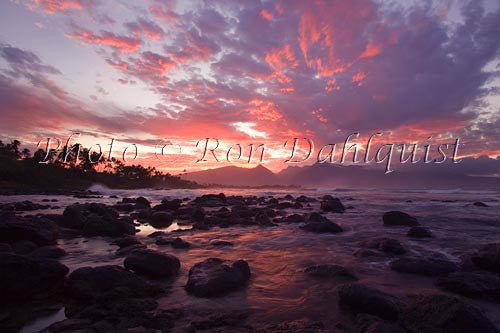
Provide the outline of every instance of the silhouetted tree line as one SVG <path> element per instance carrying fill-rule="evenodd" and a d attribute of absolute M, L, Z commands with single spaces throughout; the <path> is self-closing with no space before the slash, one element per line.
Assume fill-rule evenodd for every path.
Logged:
<path fill-rule="evenodd" d="M 0 139 L 0 189 L 30 189 L 34 188 L 47 189 L 83 189 L 95 183 L 99 183 L 114 188 L 190 188 L 201 187 L 195 182 L 184 180 L 177 176 L 162 172 L 152 167 L 145 167 L 141 165 L 126 165 L 122 161 L 113 159 L 109 160 L 95 152 L 91 153 L 86 149 L 81 149 L 77 146 L 65 147 L 60 152 L 53 150 L 47 152 L 41 149 L 37 150 L 33 154 L 27 149 L 21 149 L 21 142 L 17 140 L 4 144 Z"/>

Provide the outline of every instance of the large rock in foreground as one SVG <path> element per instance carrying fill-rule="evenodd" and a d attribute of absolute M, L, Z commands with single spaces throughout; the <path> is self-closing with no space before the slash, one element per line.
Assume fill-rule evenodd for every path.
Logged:
<path fill-rule="evenodd" d="M 419 275 L 430 276 L 434 276 L 443 275 L 452 272 L 456 271 L 460 268 L 454 263 L 446 260 L 430 258 L 402 258 L 394 260 L 389 264 L 391 269 L 399 272 Z"/>
<path fill-rule="evenodd" d="M 493 272 L 500 273 L 500 243 L 491 243 L 493 244 L 488 244 L 481 247 L 478 252 L 471 257 L 473 264 L 482 269 Z"/>
<path fill-rule="evenodd" d="M 77 299 L 86 300 L 93 300 L 101 298 L 139 298 L 153 296 L 162 292 L 162 289 L 155 285 L 151 284 L 133 273 L 126 270 L 122 267 L 114 265 L 106 265 L 108 266 L 90 267 L 85 267 L 77 269 L 69 275 L 69 284 L 68 288 L 71 296 Z"/>
<path fill-rule="evenodd" d="M 152 250 L 146 249 L 138 249 L 129 254 L 124 261 L 124 266 L 128 269 L 140 274 L 155 278 L 163 278 L 173 276 L 177 274 L 180 268 L 180 262 L 178 258 L 172 255 L 166 254 Z"/>
<path fill-rule="evenodd" d="M 467 332 L 498 333 L 498 331 L 492 323 L 479 308 L 465 302 L 459 298 L 446 295 L 437 294 L 419 297 L 413 304 L 405 308 L 400 317 L 400 321 L 403 327 L 410 333 L 436 333 L 441 332 L 446 333 Z"/>
<path fill-rule="evenodd" d="M 51 293 L 63 286 L 65 276 L 69 271 L 67 267 L 54 260 L 47 259 L 37 260 L 23 256 L 10 253 L 0 253 L 0 296 L 3 302 L 13 302 L 24 301 L 38 295 Z"/>
<path fill-rule="evenodd" d="M 202 262 L 196 264 L 190 269 L 188 281 L 185 287 L 186 291 L 198 297 L 216 297 L 233 291 L 245 285 L 251 275 L 249 266 L 247 262 L 243 260 L 236 261 L 230 266 L 226 264 L 222 259 L 216 258 L 210 258 Z"/>
<path fill-rule="evenodd" d="M 389 226 L 415 226 L 419 225 L 419 224 L 416 218 L 409 215 L 409 214 L 399 211 L 391 211 L 384 213 L 383 218 L 384 225 Z"/>
<path fill-rule="evenodd" d="M 473 298 L 482 298 L 500 301 L 500 276 L 492 273 L 479 271 L 477 272 L 457 272 L 451 273 L 446 276 L 439 278 L 437 282 L 437 285 L 445 290 L 450 291 L 465 296 Z"/>
<path fill-rule="evenodd" d="M 338 288 L 339 300 L 340 306 L 354 314 L 358 314 L 365 313 L 374 315 L 384 319 L 393 321 L 397 320 L 400 312 L 401 302 L 395 297 L 373 288 L 368 287 L 364 285 L 355 283 L 343 285 Z"/>
<path fill-rule="evenodd" d="M 52 221 L 44 218 L 40 218 L 32 216 L 22 217 L 7 213 L 0 216 L 0 242 L 12 243 L 21 240 L 31 241 L 39 246 L 55 244 L 58 235 L 58 226 Z"/>

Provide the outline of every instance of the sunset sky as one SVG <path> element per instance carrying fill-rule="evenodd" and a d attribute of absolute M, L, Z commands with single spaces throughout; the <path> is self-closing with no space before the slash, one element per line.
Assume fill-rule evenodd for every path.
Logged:
<path fill-rule="evenodd" d="M 498 1 L 283 1 L 190 1 L 18 0 L 0 2 L 0 127 L 2 139 L 15 138 L 30 144 L 48 136 L 64 138 L 73 132 L 81 132 L 83 144 L 109 143 L 108 138 L 150 146 L 163 140 L 187 143 L 185 153 L 191 156 L 197 152 L 193 144 L 201 138 L 216 137 L 225 143 L 265 143 L 278 146 L 292 137 L 309 137 L 321 144 L 341 142 L 352 132 L 360 132 L 362 137 L 383 131 L 385 139 L 400 142 L 424 141 L 431 136 L 438 140 L 462 137 L 465 154 L 500 156 L 500 10 Z M 187 157 L 174 168 L 187 169 Z"/>

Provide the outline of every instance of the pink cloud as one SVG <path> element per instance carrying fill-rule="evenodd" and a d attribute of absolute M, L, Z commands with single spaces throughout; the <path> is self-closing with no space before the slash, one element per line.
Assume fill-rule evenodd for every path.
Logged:
<path fill-rule="evenodd" d="M 71 10 L 81 10 L 86 9 L 88 10 L 93 9 L 93 2 L 90 0 L 33 0 L 32 4 L 28 6 L 34 8 L 39 9 L 45 13 L 50 14 L 55 14 L 61 12 L 65 12 Z"/>
<path fill-rule="evenodd" d="M 106 46 L 112 47 L 114 49 L 119 52 L 126 53 L 132 53 L 136 52 L 140 49 L 142 42 L 138 39 L 114 34 L 114 33 L 105 31 L 98 35 L 86 30 L 80 29 L 76 29 L 78 30 L 73 32 L 66 35 L 77 40 L 85 44 L 90 44 Z"/>
<path fill-rule="evenodd" d="M 265 9 L 264 9 L 262 10 L 261 10 L 260 14 L 265 20 L 270 21 L 273 19 L 274 14 L 272 12 Z"/>
<path fill-rule="evenodd" d="M 147 20 L 140 17 L 136 22 L 129 22 L 125 24 L 125 25 L 132 35 L 136 37 L 140 37 L 143 34 L 147 36 L 152 40 L 158 40 L 163 36 L 164 32 L 157 24 L 152 21 Z"/>

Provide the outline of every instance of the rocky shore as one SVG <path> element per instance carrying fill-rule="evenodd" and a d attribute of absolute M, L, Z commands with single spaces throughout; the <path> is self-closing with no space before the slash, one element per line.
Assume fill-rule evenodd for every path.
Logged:
<path fill-rule="evenodd" d="M 435 231 L 417 217 L 399 210 L 387 210 L 371 223 L 389 232 L 354 241 L 348 237 L 353 228 L 349 223 L 349 211 L 356 211 L 349 198 L 340 199 L 331 195 L 314 196 L 298 195 L 268 196 L 205 194 L 192 198 L 166 198 L 157 202 L 145 197 L 107 197 L 108 203 L 101 202 L 102 196 L 94 193 L 74 198 L 86 201 L 62 206 L 57 199 L 42 198 L 40 203 L 25 201 L 0 204 L 0 326 L 3 332 L 16 332 L 34 320 L 56 309 L 64 309 L 64 319 L 40 328 L 45 332 L 381 332 L 499 332 L 498 326 L 477 302 L 500 303 L 500 243 L 486 243 L 457 255 L 458 260 L 439 258 L 414 250 L 412 243 L 436 240 Z M 317 314 L 325 312 L 324 304 L 332 308 L 327 324 L 320 315 L 259 322 L 252 320 L 254 309 L 244 304 L 235 307 L 194 309 L 185 304 L 171 305 L 170 299 L 181 293 L 200 302 L 244 296 L 258 279 L 273 281 L 273 276 L 263 276 L 258 246 L 245 252 L 248 256 L 235 258 L 238 239 L 212 237 L 211 231 L 223 235 L 224 230 L 236 230 L 247 238 L 264 230 L 285 231 L 292 237 L 315 237 L 322 242 L 339 242 L 342 236 L 352 260 L 360 266 L 354 270 L 334 257 L 323 256 L 323 260 L 303 262 L 301 271 L 287 270 L 288 279 L 300 279 L 325 289 L 321 304 L 317 304 Z M 83 242 L 95 239 L 106 242 L 113 250 L 111 263 L 103 262 L 91 266 L 65 265 L 66 245 L 77 240 Z M 363 267 L 375 257 L 388 273 L 424 279 L 432 288 L 415 288 L 415 292 L 407 292 L 408 286 L 393 294 L 369 284 L 372 278 Z M 276 245 L 274 252 L 268 254 L 269 265 L 278 264 L 280 247 Z M 186 263 L 180 258 L 191 253 L 197 252 L 196 260 Z M 490 209 L 474 204 L 475 209 Z M 140 233 L 144 230 L 150 230 L 146 236 Z"/>

